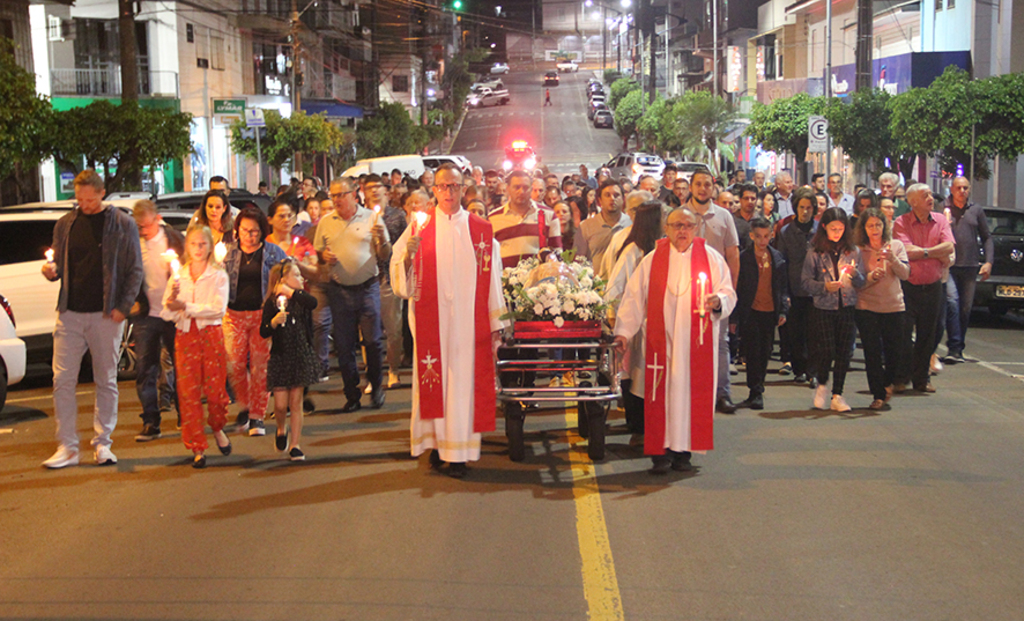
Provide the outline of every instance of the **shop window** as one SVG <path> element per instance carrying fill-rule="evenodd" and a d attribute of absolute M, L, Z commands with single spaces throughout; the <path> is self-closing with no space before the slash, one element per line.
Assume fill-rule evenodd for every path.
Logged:
<path fill-rule="evenodd" d="M 409 77 L 404 75 L 392 75 L 392 92 L 398 93 L 401 92 L 409 92 Z"/>
<path fill-rule="evenodd" d="M 224 61 L 224 38 L 221 36 L 210 36 L 210 68 L 217 70 L 222 70 L 225 68 Z"/>

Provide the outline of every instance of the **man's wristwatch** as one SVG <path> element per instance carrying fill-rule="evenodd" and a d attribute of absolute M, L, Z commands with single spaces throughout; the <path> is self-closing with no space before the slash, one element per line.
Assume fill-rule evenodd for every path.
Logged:
<path fill-rule="evenodd" d="M 927 249 L 924 249 L 924 258 L 929 258 L 929 253 Z"/>

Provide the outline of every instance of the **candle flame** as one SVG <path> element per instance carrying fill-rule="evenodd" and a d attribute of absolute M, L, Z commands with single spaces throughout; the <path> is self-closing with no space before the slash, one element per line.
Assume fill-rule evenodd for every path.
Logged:
<path fill-rule="evenodd" d="M 47 262 L 52 263 L 54 260 L 54 251 L 51 247 L 44 252 Z"/>
<path fill-rule="evenodd" d="M 425 212 L 419 211 L 414 214 L 415 221 L 420 228 L 424 226 L 429 218 L 428 214 Z"/>
<path fill-rule="evenodd" d="M 227 254 L 227 248 L 223 241 L 216 243 L 214 250 L 214 256 L 217 262 L 223 262 L 223 261 Z"/>
<path fill-rule="evenodd" d="M 277 305 L 280 311 L 284 312 L 287 306 L 288 298 L 284 295 L 279 295 L 277 299 Z"/>

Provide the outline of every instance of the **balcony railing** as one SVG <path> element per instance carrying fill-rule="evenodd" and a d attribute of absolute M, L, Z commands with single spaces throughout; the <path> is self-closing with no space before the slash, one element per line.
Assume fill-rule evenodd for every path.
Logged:
<path fill-rule="evenodd" d="M 115 66 L 107 69 L 73 69 L 57 68 L 51 69 L 51 93 L 56 96 L 69 95 L 108 97 L 121 96 L 122 90 L 120 67 Z M 140 70 L 139 83 L 139 95 L 179 98 L 178 73 L 169 71 L 152 71 Z"/>

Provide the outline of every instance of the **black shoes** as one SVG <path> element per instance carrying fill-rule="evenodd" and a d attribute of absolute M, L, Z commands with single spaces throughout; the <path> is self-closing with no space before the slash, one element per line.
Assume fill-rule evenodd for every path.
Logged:
<path fill-rule="evenodd" d="M 250 437 L 259 436 L 266 436 L 265 424 L 264 420 L 258 419 L 250 419 L 248 429 L 248 434 Z"/>
<path fill-rule="evenodd" d="M 196 454 L 192 463 L 192 467 L 195 469 L 205 469 L 207 464 L 205 455 L 201 454 Z"/>
<path fill-rule="evenodd" d="M 468 469 L 465 463 L 454 462 L 449 464 L 448 474 L 451 478 L 460 479 L 464 478 L 468 472 Z"/>
<path fill-rule="evenodd" d="M 717 412 L 725 414 L 734 414 L 736 410 L 736 406 L 732 403 L 730 398 L 726 396 L 721 398 L 717 400 L 715 408 Z"/>
<path fill-rule="evenodd" d="M 315 405 L 312 399 L 307 397 L 303 399 L 302 407 L 303 413 L 307 415 L 315 413 Z"/>
<path fill-rule="evenodd" d="M 239 412 L 236 418 L 236 423 L 237 427 L 239 427 L 242 432 L 248 429 L 249 417 L 249 409 L 244 409 Z"/>
<path fill-rule="evenodd" d="M 135 436 L 135 442 L 146 442 L 161 438 L 161 432 L 160 427 L 149 424 L 145 424 L 139 434 Z"/>
<path fill-rule="evenodd" d="M 963 356 L 962 352 L 950 352 L 943 360 L 944 363 L 949 364 L 961 364 L 966 363 L 966 359 Z"/>
<path fill-rule="evenodd" d="M 760 395 L 752 395 L 746 400 L 736 405 L 737 408 L 748 408 L 754 410 L 763 410 L 764 406 L 763 397 Z"/>
<path fill-rule="evenodd" d="M 277 450 L 283 452 L 287 447 L 288 438 L 287 433 L 282 434 L 277 434 L 275 438 L 275 444 Z"/>
<path fill-rule="evenodd" d="M 808 381 L 808 378 L 806 374 L 802 373 L 796 376 L 793 381 L 796 383 L 804 383 Z"/>
<path fill-rule="evenodd" d="M 222 431 L 214 433 L 214 439 L 221 454 L 227 456 L 231 454 L 233 448 L 231 443 L 226 434 Z M 221 435 L 225 444 L 221 445 Z"/>
<path fill-rule="evenodd" d="M 691 453 L 687 451 L 682 452 L 675 452 L 672 454 L 671 465 L 672 470 L 680 472 L 689 472 L 693 470 L 693 467 L 691 463 Z"/>
<path fill-rule="evenodd" d="M 672 459 L 666 455 L 652 457 L 653 466 L 647 471 L 653 475 L 664 475 L 668 473 L 673 464 Z"/>
<path fill-rule="evenodd" d="M 359 399 L 349 399 L 341 410 L 342 413 L 349 413 L 354 412 L 361 409 L 361 403 Z"/>
<path fill-rule="evenodd" d="M 305 461 L 305 456 L 302 450 L 297 447 L 293 447 L 289 452 L 289 457 L 291 461 Z"/>
<path fill-rule="evenodd" d="M 372 395 L 370 407 L 372 409 L 378 409 L 382 408 L 385 402 L 386 395 L 383 386 L 378 386 L 373 390 Z"/>
<path fill-rule="evenodd" d="M 440 470 L 444 462 L 440 458 L 438 449 L 433 449 L 430 453 L 428 459 L 429 465 L 431 469 L 436 470 Z"/>

